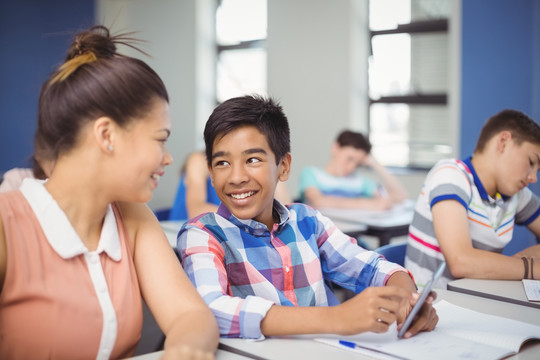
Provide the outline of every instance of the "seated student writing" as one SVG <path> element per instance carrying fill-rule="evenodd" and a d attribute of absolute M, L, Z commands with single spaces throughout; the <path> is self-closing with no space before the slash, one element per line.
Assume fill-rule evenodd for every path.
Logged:
<path fill-rule="evenodd" d="M 214 317 L 183 271 L 157 219 L 146 205 L 172 158 L 165 145 L 171 131 L 166 88 L 157 74 L 143 61 L 117 53 L 116 46 L 129 44 L 129 36 L 111 36 L 107 27 L 96 26 L 78 34 L 68 52 L 65 62 L 53 73 L 42 87 L 38 109 L 38 122 L 35 140 L 37 152 L 47 149 L 52 153 L 46 157 L 54 167 L 47 180 L 25 179 L 19 189 L 0 194 L 0 359 L 118 359 L 132 356 L 140 339 L 143 319 L 142 303 L 144 299 L 166 337 L 164 358 L 212 359 L 218 343 L 219 333 Z"/>
<path fill-rule="evenodd" d="M 512 239 L 514 224 L 526 225 L 536 236 L 540 236 L 540 199 L 526 186 L 537 181 L 537 173 L 540 167 L 540 126 L 523 113 L 513 110 L 504 110 L 488 119 L 482 129 L 472 156 L 464 160 L 450 159 L 439 161 L 428 174 L 416 204 L 414 217 L 409 232 L 405 265 L 413 274 L 418 284 L 426 283 L 441 261 L 446 260 L 447 268 L 438 286 L 446 288 L 447 283 L 456 278 L 469 278 L 515 280 L 526 278 L 540 279 L 540 245 L 535 245 L 512 256 L 501 255 L 502 250 Z"/>
<path fill-rule="evenodd" d="M 208 170 L 206 159 L 204 152 L 194 152 L 189 155 L 182 168 L 181 172 L 181 176 L 174 203 L 170 211 L 169 220 L 185 220 L 206 212 L 215 212 L 220 202 L 215 190 L 212 185 Z M 276 188 L 276 197 L 283 203 L 288 203 L 292 202 L 285 184 L 281 181 Z"/>
<path fill-rule="evenodd" d="M 408 272 L 402 267 L 358 246 L 357 241 L 341 232 L 331 221 L 309 206 L 297 203 L 285 206 L 275 199 L 274 192 L 278 181 L 286 181 L 289 175 L 291 160 L 288 121 L 280 106 L 271 99 L 255 96 L 245 96 L 230 99 L 217 106 L 207 121 L 204 133 L 209 173 L 221 203 L 216 213 L 207 213 L 190 220 L 179 232 L 177 245 L 186 272 L 216 316 L 222 337 L 260 338 L 267 336 L 322 333 L 353 334 L 367 331 L 384 332 L 395 322 L 400 326 L 417 299 L 415 286 Z M 439 318 L 431 304 L 436 294 L 432 294 L 405 337 L 409 337 L 420 331 L 433 330 Z M 331 282 L 358 293 L 352 299 L 340 304 L 331 289 Z"/>
<path fill-rule="evenodd" d="M 407 199 L 408 193 L 396 177 L 389 173 L 387 169 L 376 160 L 371 153 L 371 145 L 368 139 L 360 133 L 346 130 L 340 133 L 332 146 L 330 159 L 324 168 L 312 166 L 306 168 L 301 172 L 299 190 L 303 201 L 317 208 L 327 207 L 336 208 L 351 208 L 371 210 L 383 210 L 391 208 L 393 204 L 400 203 Z M 366 177 L 356 170 L 363 166 L 369 168 L 382 180 L 382 187 L 375 181 Z"/>

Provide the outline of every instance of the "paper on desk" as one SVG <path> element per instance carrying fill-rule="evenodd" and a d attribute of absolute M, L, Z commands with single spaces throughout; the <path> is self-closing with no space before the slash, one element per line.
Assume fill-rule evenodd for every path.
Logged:
<path fill-rule="evenodd" d="M 441 300 L 435 304 L 439 318 L 439 323 L 434 331 L 421 333 L 409 339 L 398 339 L 395 325 L 386 333 L 382 334 L 368 333 L 343 338 L 347 340 L 353 341 L 359 345 L 399 356 L 403 358 L 418 359 L 499 359 L 518 352 L 524 341 L 533 338 L 540 338 L 540 327 L 526 323 L 496 316 L 489 315 L 460 307 Z M 317 338 L 316 340 L 345 349 L 336 338 Z M 349 350 L 381 358 L 388 358 L 360 348 L 349 349 Z"/>
<path fill-rule="evenodd" d="M 390 227 L 411 224 L 414 213 L 414 203 L 408 199 L 402 203 L 395 205 L 390 210 L 376 211 L 361 209 L 324 208 L 319 209 L 322 214 L 332 219 L 343 220 L 341 221 L 357 222 L 371 226 Z"/>
<path fill-rule="evenodd" d="M 540 280 L 535 280 L 523 279 L 522 281 L 525 291 L 528 300 L 531 301 L 540 302 Z"/>

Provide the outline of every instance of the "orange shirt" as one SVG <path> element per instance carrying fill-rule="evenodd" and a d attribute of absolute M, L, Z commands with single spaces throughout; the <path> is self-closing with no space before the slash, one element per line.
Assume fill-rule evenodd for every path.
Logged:
<path fill-rule="evenodd" d="M 117 205 L 109 206 L 97 251 L 88 251 L 73 229 L 64 213 L 39 181 L 26 179 L 19 190 L 0 194 L 0 210 L 5 232 L 7 252 L 7 266 L 3 289 L 0 294 L 0 359 L 64 359 L 119 358 L 132 356 L 140 337 L 142 325 L 142 302 L 130 246 Z"/>

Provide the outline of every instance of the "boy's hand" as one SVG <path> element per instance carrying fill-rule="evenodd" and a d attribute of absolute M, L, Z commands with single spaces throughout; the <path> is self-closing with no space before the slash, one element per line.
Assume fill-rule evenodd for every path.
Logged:
<path fill-rule="evenodd" d="M 333 307 L 336 311 L 334 318 L 337 322 L 339 334 L 348 335 L 369 331 L 377 333 L 382 333 L 386 332 L 391 324 L 397 320 L 400 312 L 404 303 L 409 304 L 413 301 L 413 293 L 401 287 L 388 286 L 382 287 L 369 287 L 349 300 L 340 305 Z"/>
<path fill-rule="evenodd" d="M 431 291 L 419 312 L 416 316 L 411 325 L 404 335 L 403 338 L 408 338 L 415 335 L 419 332 L 424 331 L 432 331 L 438 322 L 438 316 L 435 309 L 433 307 L 433 302 L 437 296 L 436 292 Z M 407 316 L 410 312 L 419 297 L 415 295 L 415 299 L 411 301 L 406 299 L 403 299 L 400 305 L 400 309 L 397 320 L 398 330 L 401 328 Z"/>

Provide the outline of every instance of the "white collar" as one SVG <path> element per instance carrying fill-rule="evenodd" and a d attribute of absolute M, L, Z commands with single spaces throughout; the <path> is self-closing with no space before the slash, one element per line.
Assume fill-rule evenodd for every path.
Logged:
<path fill-rule="evenodd" d="M 42 228 L 49 243 L 52 247 L 62 258 L 67 259 L 90 252 L 79 237 L 63 211 L 51 195 L 44 186 L 45 181 L 28 178 L 25 178 L 21 186 L 20 190 L 29 203 L 37 218 Z M 96 251 L 98 254 L 105 251 L 109 257 L 116 261 L 121 260 L 122 256 L 118 230 L 114 214 L 111 205 L 108 205 L 106 214 L 104 220 L 99 243 Z"/>

